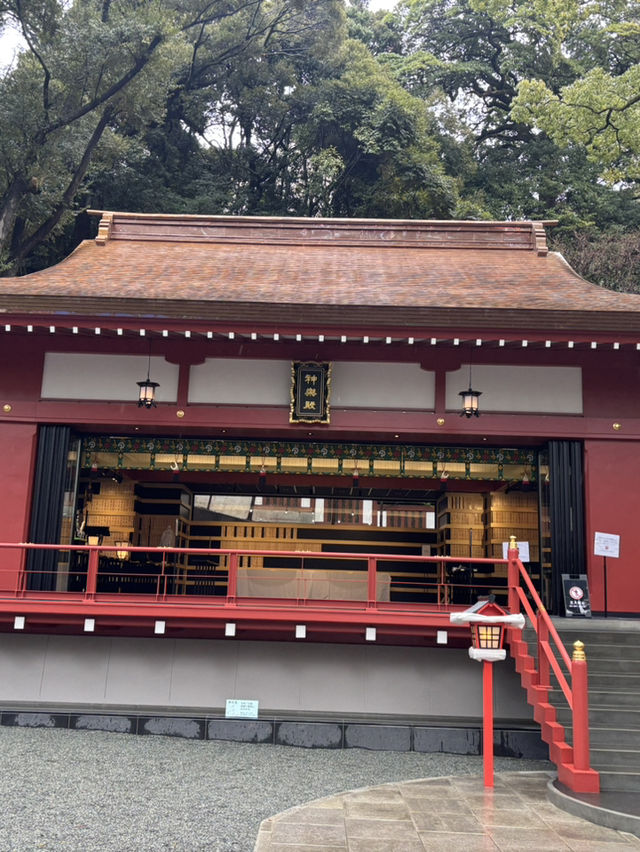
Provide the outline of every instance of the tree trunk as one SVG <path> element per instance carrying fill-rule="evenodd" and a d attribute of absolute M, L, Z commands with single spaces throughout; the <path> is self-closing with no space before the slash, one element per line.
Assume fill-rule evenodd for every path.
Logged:
<path fill-rule="evenodd" d="M 7 253 L 11 245 L 14 225 L 17 217 L 21 202 L 29 190 L 28 184 L 22 176 L 18 176 L 13 179 L 8 188 L 0 203 L 0 255 Z"/>
<path fill-rule="evenodd" d="M 21 262 L 48 237 L 61 220 L 65 212 L 70 209 L 78 189 L 89 167 L 92 156 L 113 114 L 112 109 L 106 108 L 100 118 L 86 147 L 81 160 L 76 169 L 61 199 L 49 217 L 29 236 L 24 239 L 15 247 L 11 260 L 15 263 Z"/>

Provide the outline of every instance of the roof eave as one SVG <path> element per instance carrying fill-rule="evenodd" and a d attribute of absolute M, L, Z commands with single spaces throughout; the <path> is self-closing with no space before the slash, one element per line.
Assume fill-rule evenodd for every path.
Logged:
<path fill-rule="evenodd" d="M 457 330 L 474 329 L 492 331 L 580 332 L 592 334 L 594 340 L 613 333 L 640 335 L 640 312 L 624 311 L 605 311 L 510 309 L 489 306 L 481 307 L 419 306 L 263 303 L 171 300 L 119 299 L 100 297 L 66 297 L 62 305 L 60 296 L 0 296 L 0 323 L 11 323 L 13 317 L 26 317 L 36 325 L 82 319 L 91 320 L 141 320 L 190 324 L 251 323 L 257 328 L 270 327 L 276 329 L 286 326 L 328 327 L 353 326 L 366 330 L 369 326 L 394 328 L 437 328 Z"/>

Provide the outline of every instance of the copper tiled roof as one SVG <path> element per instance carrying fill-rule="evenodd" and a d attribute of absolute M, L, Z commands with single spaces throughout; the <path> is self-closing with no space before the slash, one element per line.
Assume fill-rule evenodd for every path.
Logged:
<path fill-rule="evenodd" d="M 181 217 L 128 214 L 103 214 L 97 239 L 83 242 L 71 255 L 55 267 L 23 277 L 0 279 L 0 307 L 6 311 L 197 318 L 219 317 L 269 320 L 371 322 L 375 316 L 393 325 L 423 323 L 518 323 L 540 328 L 597 328 L 603 324 L 623 330 L 640 330 L 640 296 L 612 292 L 582 280 L 558 254 L 547 252 L 542 223 L 431 222 L 364 220 L 283 219 L 242 217 Z"/>

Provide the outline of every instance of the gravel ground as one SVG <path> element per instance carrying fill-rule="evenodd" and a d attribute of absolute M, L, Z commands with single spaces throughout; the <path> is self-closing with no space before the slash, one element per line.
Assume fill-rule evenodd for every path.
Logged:
<path fill-rule="evenodd" d="M 98 852 L 252 852 L 261 821 L 294 805 L 350 789 L 407 779 L 482 772 L 481 758 L 452 755 L 294 748 L 290 747 L 187 740 L 156 736 L 132 736 L 107 733 L 1 727 L 0 732 L 0 852 Z M 496 758 L 495 770 L 535 770 L 551 768 L 547 762 Z"/>

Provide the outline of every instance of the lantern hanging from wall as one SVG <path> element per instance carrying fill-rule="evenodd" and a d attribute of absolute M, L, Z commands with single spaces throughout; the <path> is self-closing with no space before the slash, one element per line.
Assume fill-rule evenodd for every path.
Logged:
<path fill-rule="evenodd" d="M 462 398 L 462 407 L 460 412 L 460 416 L 465 416 L 469 418 L 473 416 L 478 417 L 479 415 L 479 396 L 483 393 L 472 389 L 472 378 L 471 374 L 472 368 L 470 363 L 469 365 L 469 385 L 468 390 L 460 391 L 459 394 Z"/>
<path fill-rule="evenodd" d="M 157 407 L 155 399 L 155 390 L 159 387 L 159 383 L 150 380 L 150 360 L 151 356 L 149 353 L 147 377 L 146 380 L 137 382 L 139 389 L 138 407 L 143 407 L 148 408 L 153 407 Z"/>

